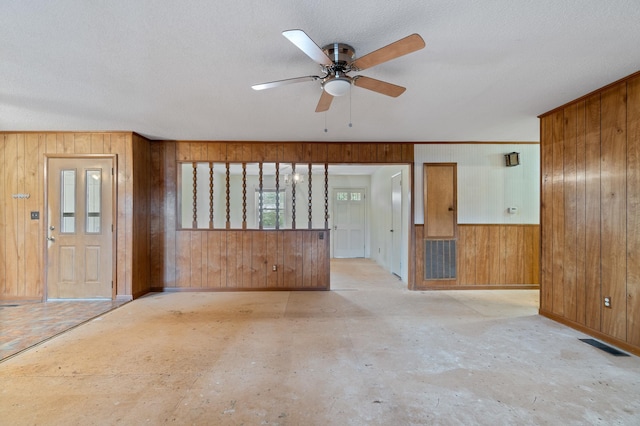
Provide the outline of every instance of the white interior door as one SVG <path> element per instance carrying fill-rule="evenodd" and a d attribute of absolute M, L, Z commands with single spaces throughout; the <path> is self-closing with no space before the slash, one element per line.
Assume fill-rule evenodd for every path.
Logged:
<path fill-rule="evenodd" d="M 333 231 L 334 257 L 339 258 L 353 258 L 365 256 L 365 238 L 366 226 L 365 222 L 366 214 L 365 191 L 363 188 L 344 188 L 333 190 Z"/>
<path fill-rule="evenodd" d="M 392 176 L 391 195 L 392 212 L 391 239 L 392 246 L 391 249 L 391 272 L 397 276 L 401 276 L 402 262 L 402 251 L 401 247 L 402 243 L 402 177 L 401 173 Z"/>

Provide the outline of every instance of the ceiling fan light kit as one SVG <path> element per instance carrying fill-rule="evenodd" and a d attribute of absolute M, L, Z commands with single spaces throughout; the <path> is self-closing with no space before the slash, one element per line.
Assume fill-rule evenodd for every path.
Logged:
<path fill-rule="evenodd" d="M 283 35 L 313 60 L 319 64 L 324 75 L 320 76 L 308 76 L 275 81 L 253 85 L 253 90 L 262 90 L 300 82 L 320 80 L 323 91 L 315 112 L 323 112 L 328 110 L 334 97 L 342 96 L 349 93 L 352 84 L 359 87 L 392 97 L 396 97 L 403 93 L 406 89 L 400 86 L 360 75 L 351 76 L 347 73 L 360 71 L 380 64 L 421 49 L 425 46 L 424 40 L 417 34 L 413 34 L 397 41 L 359 58 L 355 59 L 355 49 L 350 45 L 343 43 L 333 43 L 320 48 L 303 30 L 296 29 L 284 31 Z"/>
<path fill-rule="evenodd" d="M 351 85 L 351 79 L 347 77 L 334 77 L 325 81 L 322 86 L 325 91 L 329 94 L 335 97 L 342 96 L 348 93 Z"/>

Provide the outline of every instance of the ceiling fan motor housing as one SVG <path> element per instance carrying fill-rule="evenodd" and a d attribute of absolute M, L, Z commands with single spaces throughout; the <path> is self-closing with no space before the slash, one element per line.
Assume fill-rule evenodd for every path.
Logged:
<path fill-rule="evenodd" d="M 341 43 L 334 43 L 324 46 L 322 49 L 325 54 L 335 63 L 334 67 L 336 71 L 341 71 L 345 72 L 345 68 L 354 60 L 355 56 L 355 49 L 351 46 L 347 44 Z"/>

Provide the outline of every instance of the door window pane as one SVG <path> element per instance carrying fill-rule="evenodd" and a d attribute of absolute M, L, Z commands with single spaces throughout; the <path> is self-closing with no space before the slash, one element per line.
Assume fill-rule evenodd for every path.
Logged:
<path fill-rule="evenodd" d="M 86 233 L 101 233 L 101 179 L 102 175 L 101 170 L 86 170 Z"/>
<path fill-rule="evenodd" d="M 75 206 L 76 200 L 76 170 L 61 170 L 61 196 L 60 233 L 74 233 L 75 231 L 76 210 Z"/>

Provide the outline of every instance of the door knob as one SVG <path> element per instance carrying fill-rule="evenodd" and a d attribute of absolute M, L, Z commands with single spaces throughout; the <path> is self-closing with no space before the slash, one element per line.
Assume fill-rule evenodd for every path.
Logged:
<path fill-rule="evenodd" d="M 51 236 L 48 236 L 47 239 L 48 241 L 55 242 L 55 237 Z"/>

